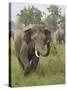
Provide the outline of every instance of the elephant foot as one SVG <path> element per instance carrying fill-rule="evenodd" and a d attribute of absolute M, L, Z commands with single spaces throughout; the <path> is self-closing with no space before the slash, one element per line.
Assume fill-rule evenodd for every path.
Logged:
<path fill-rule="evenodd" d="M 26 76 L 30 74 L 30 72 L 23 71 L 25 77 Z"/>
<path fill-rule="evenodd" d="M 28 75 L 31 71 L 30 66 L 26 67 L 23 69 L 23 71 L 24 75 Z"/>

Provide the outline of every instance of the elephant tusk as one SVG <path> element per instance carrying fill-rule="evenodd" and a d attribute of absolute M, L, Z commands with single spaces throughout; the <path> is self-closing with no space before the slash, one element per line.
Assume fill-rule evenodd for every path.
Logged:
<path fill-rule="evenodd" d="M 35 54 L 38 58 L 39 56 L 37 50 L 35 50 Z"/>

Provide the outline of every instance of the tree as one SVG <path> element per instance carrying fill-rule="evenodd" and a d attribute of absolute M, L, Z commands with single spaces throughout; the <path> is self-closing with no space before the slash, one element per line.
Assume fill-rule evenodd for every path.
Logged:
<path fill-rule="evenodd" d="M 55 31 L 57 26 L 56 21 L 54 21 L 55 19 L 51 16 L 47 16 L 47 18 L 45 18 L 45 24 L 46 28 L 47 28 L 52 31 Z"/>
<path fill-rule="evenodd" d="M 65 15 L 63 16 L 61 16 L 60 23 L 61 28 L 64 30 L 65 30 Z"/>
<path fill-rule="evenodd" d="M 56 31 L 58 27 L 57 25 L 59 21 L 61 14 L 61 8 L 59 8 L 59 7 L 54 5 L 50 5 L 49 8 L 47 8 L 49 12 L 49 15 L 46 17 L 44 23 L 45 21 L 45 26 L 52 30 L 52 31 Z"/>
<path fill-rule="evenodd" d="M 30 5 L 28 8 L 24 7 L 24 9 L 19 12 L 21 13 L 16 15 L 19 17 L 19 22 L 25 24 L 26 25 L 33 24 L 37 24 L 41 22 L 41 19 L 42 15 L 41 11 L 34 7 L 35 6 L 30 7 Z"/>

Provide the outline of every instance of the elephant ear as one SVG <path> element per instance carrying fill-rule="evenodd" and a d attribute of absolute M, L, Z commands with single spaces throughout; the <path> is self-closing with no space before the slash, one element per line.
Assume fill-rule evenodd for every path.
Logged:
<path fill-rule="evenodd" d="M 24 33 L 24 39 L 28 45 L 29 41 L 30 43 L 31 37 L 31 28 L 27 29 Z"/>
<path fill-rule="evenodd" d="M 51 36 L 51 32 L 47 29 L 45 29 L 44 32 L 47 37 L 50 37 Z"/>
<path fill-rule="evenodd" d="M 45 29 L 44 31 L 46 38 L 47 43 L 48 42 L 51 41 L 51 32 L 47 29 Z"/>

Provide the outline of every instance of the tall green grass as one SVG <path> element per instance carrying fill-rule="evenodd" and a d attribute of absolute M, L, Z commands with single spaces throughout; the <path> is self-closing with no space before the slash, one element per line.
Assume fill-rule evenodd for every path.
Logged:
<path fill-rule="evenodd" d="M 64 51 L 64 44 L 56 44 L 56 53 L 55 51 L 52 47 L 49 55 L 50 56 L 44 57 L 40 56 L 40 58 L 36 71 L 32 71 L 29 75 L 25 76 L 24 77 L 23 70 L 20 65 L 15 55 L 14 41 L 11 39 L 11 83 L 12 87 L 16 87 L 27 86 L 31 86 L 46 85 L 60 84 L 64 84 L 65 82 L 65 60 L 64 56 L 65 58 L 64 54 L 65 56 Z"/>

